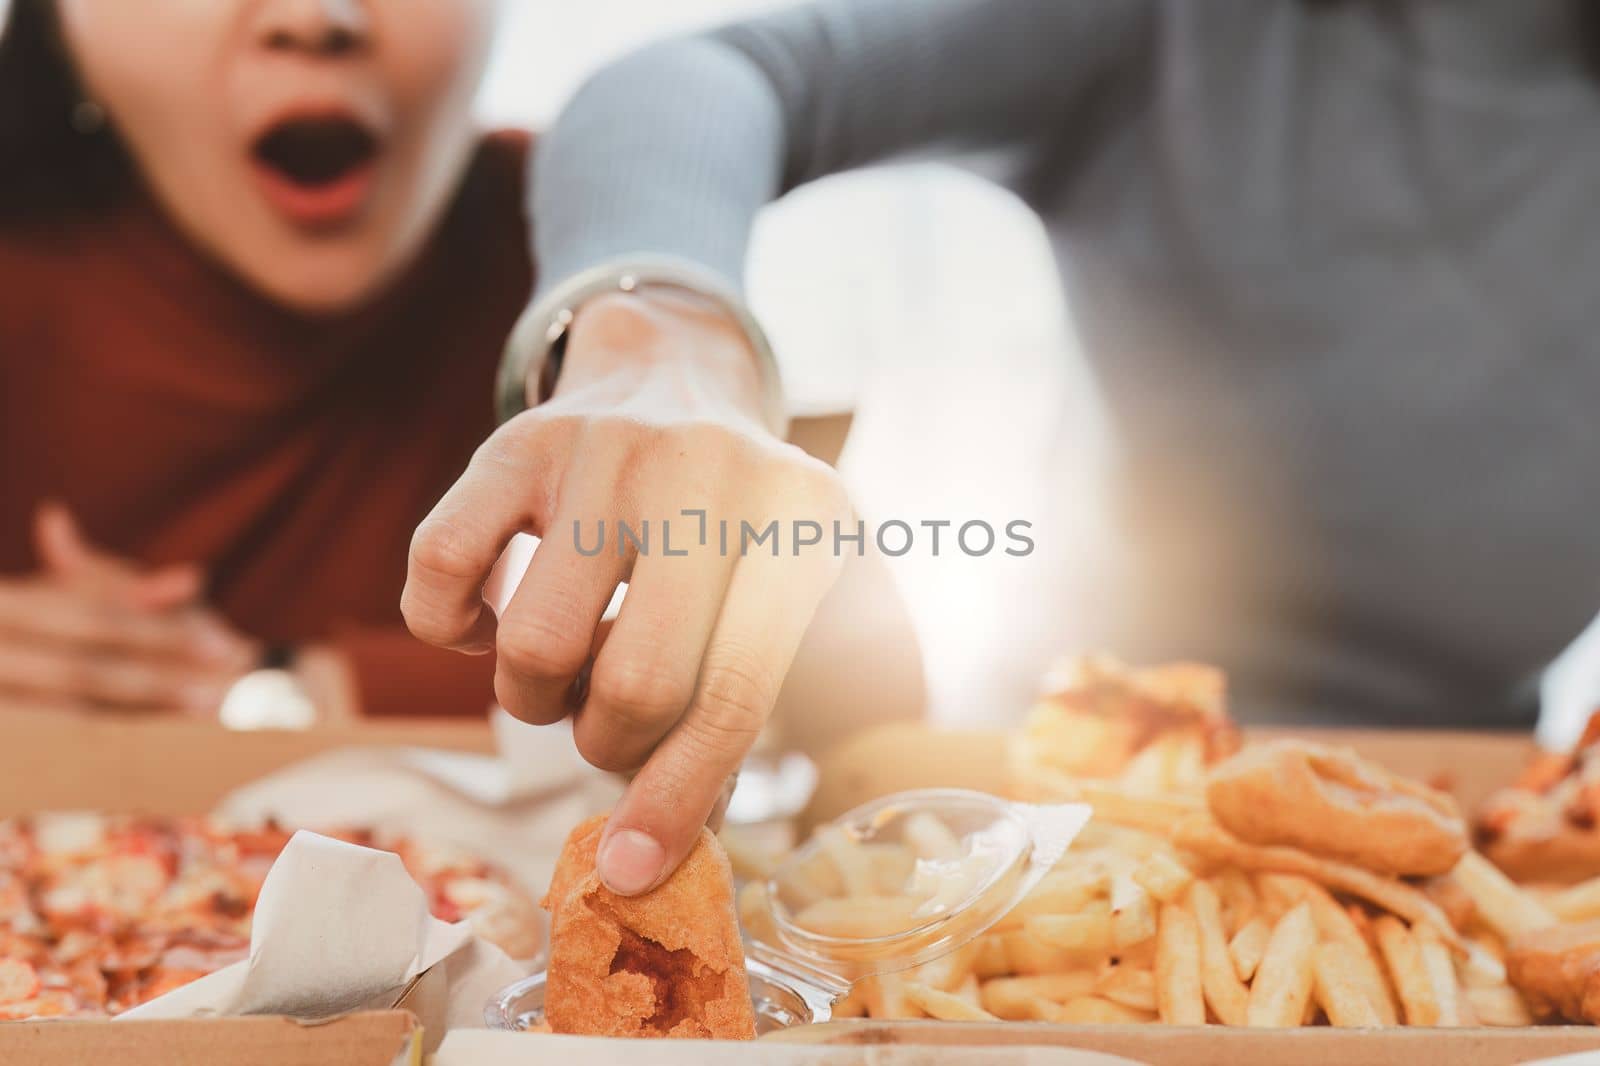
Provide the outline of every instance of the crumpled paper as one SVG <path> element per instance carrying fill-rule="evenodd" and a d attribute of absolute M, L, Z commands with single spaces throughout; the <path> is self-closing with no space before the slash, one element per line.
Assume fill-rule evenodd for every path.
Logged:
<path fill-rule="evenodd" d="M 432 990 L 436 1001 L 428 1011 L 447 1026 L 482 1025 L 482 1005 L 498 990 L 524 974 L 501 950 L 473 936 L 467 922 L 446 923 L 431 916 L 425 895 L 395 855 L 300 831 L 294 835 L 267 875 L 255 910 L 249 957 L 123 1014 L 121 1020 L 255 1014 L 287 1015 L 304 1020 L 322 1020 L 359 1010 L 392 1008 L 421 975 L 444 964 L 450 980 Z"/>

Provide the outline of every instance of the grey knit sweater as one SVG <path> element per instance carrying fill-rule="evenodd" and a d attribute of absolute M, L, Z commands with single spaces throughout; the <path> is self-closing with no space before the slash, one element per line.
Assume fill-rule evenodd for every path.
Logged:
<path fill-rule="evenodd" d="M 535 171 L 536 251 L 549 281 L 612 258 L 648 252 L 684 255 L 737 280 L 754 212 L 793 186 L 839 170 L 918 155 L 964 161 L 1017 191 L 1047 222 L 1077 324 L 1110 407 L 1117 443 L 1119 517 L 1130 561 L 1083 610 L 1105 618 L 1108 640 L 1128 656 L 1203 656 L 1229 667 L 1245 716 L 1413 724 L 1518 725 L 1532 710 L 1514 694 L 1600 607 L 1600 209 L 1600 82 L 1584 65 L 1573 22 L 1577 0 L 1169 0 L 827 0 L 638 52 L 594 76 L 543 142 Z"/>

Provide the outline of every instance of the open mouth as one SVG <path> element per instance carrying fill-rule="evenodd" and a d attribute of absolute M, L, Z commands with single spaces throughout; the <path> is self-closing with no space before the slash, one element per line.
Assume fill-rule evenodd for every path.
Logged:
<path fill-rule="evenodd" d="M 311 188 L 332 184 L 370 162 L 377 153 L 377 138 L 363 125 L 351 119 L 332 117 L 294 120 L 275 126 L 256 142 L 253 154 L 258 162 L 276 171 L 292 183 Z"/>
<path fill-rule="evenodd" d="M 345 116 L 295 118 L 273 126 L 255 141 L 250 152 L 269 200 L 293 222 L 323 227 L 346 221 L 358 211 L 366 199 L 380 146 L 377 136 L 362 123 Z"/>

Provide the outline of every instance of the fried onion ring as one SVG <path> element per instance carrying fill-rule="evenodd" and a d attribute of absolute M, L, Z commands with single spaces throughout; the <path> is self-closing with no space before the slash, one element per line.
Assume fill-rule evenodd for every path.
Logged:
<path fill-rule="evenodd" d="M 1551 926 L 1515 937 L 1508 945 L 1506 963 L 1509 980 L 1524 996 L 1535 1015 L 1542 1018 L 1556 1016 L 1574 1022 L 1600 1024 L 1600 920 Z"/>
<path fill-rule="evenodd" d="M 1285 845 L 1362 867 L 1376 873 L 1402 876 L 1443 874 L 1451 870 L 1468 848 L 1467 826 L 1451 796 L 1393 774 L 1347 749 L 1293 740 L 1280 740 L 1251 746 L 1212 769 L 1207 785 L 1206 800 L 1216 821 L 1241 841 L 1263 845 Z"/>

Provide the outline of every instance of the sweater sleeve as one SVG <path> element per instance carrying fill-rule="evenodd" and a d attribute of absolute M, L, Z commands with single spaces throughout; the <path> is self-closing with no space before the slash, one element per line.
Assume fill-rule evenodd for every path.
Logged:
<path fill-rule="evenodd" d="M 738 286 L 751 225 L 760 207 L 798 185 L 840 171 L 911 155 L 955 157 L 967 153 L 1018 151 L 1069 135 L 1070 109 L 1106 71 L 1131 54 L 1149 21 L 1149 5 L 1135 0 L 820 0 L 709 32 L 649 46 L 601 70 L 582 87 L 541 144 L 533 172 L 533 203 L 542 286 L 555 284 L 586 268 L 636 255 L 670 255 L 690 260 Z"/>
<path fill-rule="evenodd" d="M 364 715 L 380 717 L 472 717 L 485 715 L 495 701 L 493 682 L 495 658 L 492 654 L 470 656 L 424 644 L 401 626 L 346 627 L 335 634 L 332 645 L 350 664 L 360 709 Z"/>

